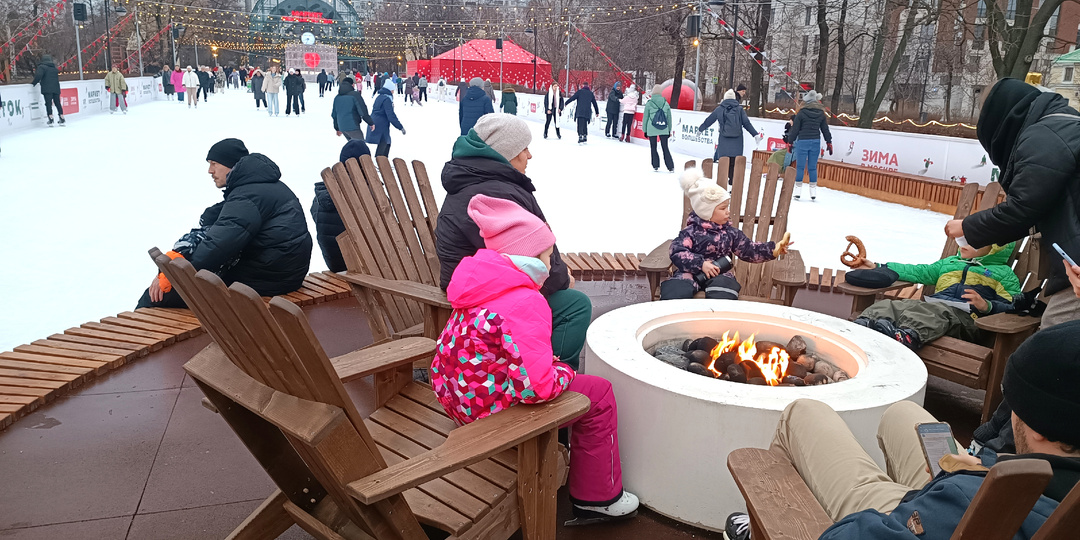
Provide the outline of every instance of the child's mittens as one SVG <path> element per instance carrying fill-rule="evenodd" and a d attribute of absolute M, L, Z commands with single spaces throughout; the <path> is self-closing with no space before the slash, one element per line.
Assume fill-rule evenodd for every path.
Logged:
<path fill-rule="evenodd" d="M 790 232 L 785 232 L 781 240 L 777 242 L 772 254 L 776 258 L 788 252 L 788 247 L 791 243 L 790 238 Z"/>

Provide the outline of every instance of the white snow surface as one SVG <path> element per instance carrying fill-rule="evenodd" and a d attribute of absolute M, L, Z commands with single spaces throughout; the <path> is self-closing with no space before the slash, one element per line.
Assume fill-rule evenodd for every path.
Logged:
<path fill-rule="evenodd" d="M 222 197 L 207 172 L 206 152 L 213 143 L 228 136 L 242 139 L 250 150 L 271 157 L 307 211 L 322 170 L 336 161 L 345 138 L 335 136 L 330 117 L 332 95 L 320 99 L 312 84 L 306 94 L 308 110 L 303 116 L 269 118 L 265 111 L 255 111 L 252 95 L 232 88 L 193 109 L 175 101 L 160 101 L 132 107 L 129 114 L 73 116 L 66 127 L 38 128 L 3 135 L 0 162 L 0 224 L 3 232 L 0 253 L 0 351 L 79 325 L 131 309 L 156 273 L 146 251 L 155 245 L 165 250 L 197 223 L 201 211 Z M 543 125 L 529 121 L 534 136 L 527 173 L 537 186 L 536 195 L 564 251 L 645 253 L 678 232 L 682 203 L 677 174 L 652 172 L 647 143 L 627 144 L 592 134 L 587 145 L 577 145 L 573 126 L 563 127 L 564 139 L 542 139 Z M 837 268 L 847 235 L 858 235 L 866 244 L 870 258 L 879 261 L 931 262 L 938 256 L 948 216 L 819 188 L 817 202 L 793 201 L 788 228 L 807 266 Z M 401 95 L 395 95 L 395 107 L 408 135 L 393 130 L 391 156 L 426 163 L 439 202 L 445 196 L 438 179 L 459 130 L 455 103 L 427 102 L 423 107 L 403 105 Z M 311 271 L 326 269 L 316 243 L 312 254 Z M 674 154 L 677 170 L 686 160 L 707 157 Z M 310 233 L 316 231 L 308 213 Z M 364 94 L 370 107 L 370 90 Z"/>

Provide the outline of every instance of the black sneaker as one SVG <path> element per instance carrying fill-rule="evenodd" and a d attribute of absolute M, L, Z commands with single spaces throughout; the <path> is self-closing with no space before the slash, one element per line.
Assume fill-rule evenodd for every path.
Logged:
<path fill-rule="evenodd" d="M 51 117 L 49 117 L 47 124 L 48 126 L 52 126 L 54 123 L 54 119 Z"/>
<path fill-rule="evenodd" d="M 729 515 L 726 521 L 724 536 L 726 540 L 750 540 L 750 527 L 748 514 L 740 512 L 736 512 Z"/>
<path fill-rule="evenodd" d="M 864 327 L 873 329 L 873 320 L 867 317 L 859 316 L 852 322 L 856 324 Z"/>
<path fill-rule="evenodd" d="M 907 328 L 898 328 L 894 334 L 894 338 L 909 349 L 916 351 L 921 347 L 921 339 L 917 333 L 913 329 Z"/>
<path fill-rule="evenodd" d="M 898 330 L 890 320 L 884 318 L 874 319 L 870 328 L 894 339 Z"/>

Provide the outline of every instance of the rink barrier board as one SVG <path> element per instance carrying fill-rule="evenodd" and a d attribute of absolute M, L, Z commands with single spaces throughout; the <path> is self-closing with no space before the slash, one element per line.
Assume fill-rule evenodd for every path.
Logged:
<path fill-rule="evenodd" d="M 187 309 L 140 308 L 79 326 L 0 354 L 0 430 L 43 405 L 94 379 L 169 345 L 204 333 L 198 320 Z M 349 297 L 353 294 L 347 284 L 332 272 L 316 272 L 307 276 L 301 288 L 282 296 L 300 307 Z"/>
<path fill-rule="evenodd" d="M 823 187 L 887 202 L 951 215 L 955 213 L 961 192 L 965 184 L 838 162 L 821 158 L 818 163 L 818 184 Z M 754 151 L 753 160 L 762 163 L 762 167 L 772 153 L 763 151 Z M 984 188 L 980 187 L 975 203 L 977 207 L 981 201 Z M 998 198 L 999 203 L 1004 200 L 1003 192 Z M 808 181 L 808 173 L 804 173 L 804 180 Z"/>

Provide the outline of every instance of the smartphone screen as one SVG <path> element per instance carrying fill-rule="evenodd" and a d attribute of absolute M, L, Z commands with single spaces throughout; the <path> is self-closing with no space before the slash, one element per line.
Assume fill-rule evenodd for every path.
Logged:
<path fill-rule="evenodd" d="M 932 476 L 936 477 L 941 470 L 939 463 L 940 458 L 948 454 L 958 454 L 956 443 L 949 424 L 942 422 L 936 423 L 921 423 L 916 425 L 916 429 L 926 459 L 930 467 Z"/>

